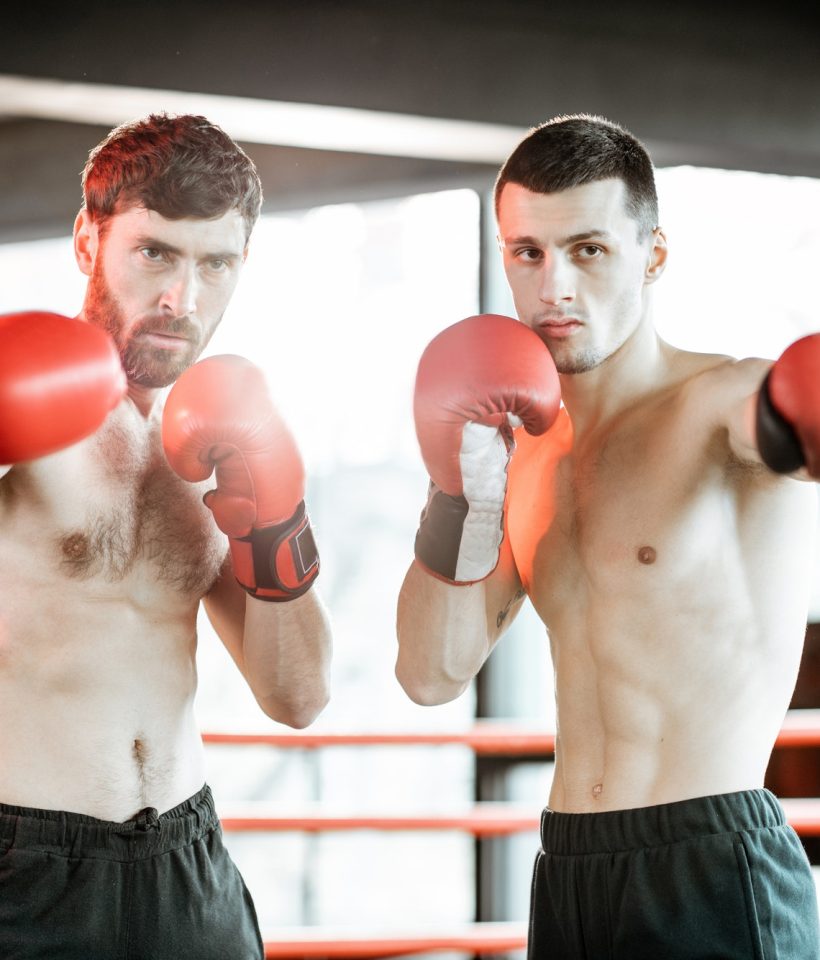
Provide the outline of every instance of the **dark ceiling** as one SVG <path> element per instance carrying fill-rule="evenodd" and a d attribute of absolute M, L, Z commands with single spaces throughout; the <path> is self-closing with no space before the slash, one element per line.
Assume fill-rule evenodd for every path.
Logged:
<path fill-rule="evenodd" d="M 657 164 L 688 162 L 820 177 L 820 37 L 811 14 L 816 3 L 744 4 L 705 2 L 667 4 L 589 0 L 579 3 L 467 0 L 310 0 L 288 3 L 257 0 L 229 3 L 144 0 L 139 3 L 18 3 L 3 13 L 0 31 L 0 74 L 166 89 L 359 108 L 527 127 L 557 113 L 592 112 L 615 118 L 648 143 Z M 108 131 L 100 125 L 5 115 L 0 102 L 0 240 L 67 233 L 79 204 L 79 171 L 90 148 Z M 495 165 L 333 152 L 248 143 L 246 147 L 260 166 L 268 209 L 389 194 L 411 187 L 491 183 Z"/>

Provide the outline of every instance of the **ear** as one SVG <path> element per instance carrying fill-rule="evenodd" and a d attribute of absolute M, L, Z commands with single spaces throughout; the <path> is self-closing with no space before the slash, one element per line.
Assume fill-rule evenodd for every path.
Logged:
<path fill-rule="evenodd" d="M 658 227 L 653 231 L 651 244 L 647 266 L 645 272 L 645 279 L 646 283 L 652 283 L 659 278 L 665 268 L 667 258 L 668 250 L 666 238 L 662 229 Z"/>
<path fill-rule="evenodd" d="M 90 276 L 99 250 L 99 239 L 98 226 L 91 218 L 87 210 L 81 209 L 77 215 L 74 225 L 74 248 L 75 258 L 80 269 L 85 275 Z"/>

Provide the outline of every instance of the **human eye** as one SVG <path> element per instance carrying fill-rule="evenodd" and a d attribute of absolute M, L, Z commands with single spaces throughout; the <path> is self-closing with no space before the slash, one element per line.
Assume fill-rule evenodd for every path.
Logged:
<path fill-rule="evenodd" d="M 221 256 L 211 256 L 203 259 L 200 263 L 200 269 L 204 275 L 214 280 L 220 279 L 233 273 L 235 266 L 237 262 L 237 258 L 232 255 L 225 254 Z"/>
<path fill-rule="evenodd" d="M 153 247 L 149 244 L 139 248 L 139 254 L 142 262 L 158 267 L 168 265 L 171 261 L 171 253 L 163 247 Z"/>
<path fill-rule="evenodd" d="M 523 247 L 515 250 L 514 255 L 516 259 L 526 263 L 534 263 L 539 261 L 541 257 L 541 251 L 535 247 Z"/>
<path fill-rule="evenodd" d="M 573 252 L 577 260 L 588 261 L 598 259 L 603 255 L 605 251 L 599 244 L 583 244 L 575 248 Z"/>

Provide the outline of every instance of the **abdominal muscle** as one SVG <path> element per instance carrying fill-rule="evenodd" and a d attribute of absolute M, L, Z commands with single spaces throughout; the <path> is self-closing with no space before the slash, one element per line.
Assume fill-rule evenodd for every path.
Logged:
<path fill-rule="evenodd" d="M 575 703 L 572 708 L 564 708 L 556 745 L 556 765 L 548 804 L 553 810 L 568 812 L 594 812 L 642 807 L 760 787 L 773 740 L 772 723 L 746 723 L 737 715 L 738 725 L 734 730 L 710 729 L 709 706 L 702 713 L 693 705 L 688 715 L 675 719 L 666 716 L 642 725 L 634 710 L 606 710 L 607 716 L 590 709 L 581 720 L 576 716 L 584 707 Z"/>
<path fill-rule="evenodd" d="M 762 787 L 770 753 L 789 701 L 800 656 L 800 635 L 760 638 L 754 624 L 716 609 L 702 618 L 677 611 L 677 626 L 669 608 L 662 629 L 652 629 L 652 613 L 638 617 L 609 603 L 605 618 L 597 619 L 594 608 L 566 634 L 554 628 L 551 635 L 556 685 L 558 730 L 555 771 L 549 801 L 551 809 L 567 812 L 593 812 L 641 807 Z"/>
<path fill-rule="evenodd" d="M 581 449 L 573 447 L 569 423 L 559 422 L 556 438 L 549 442 L 522 436 L 511 467 L 507 517 L 510 544 L 521 581 L 548 632 L 554 669 L 557 725 L 556 761 L 549 803 L 557 811 L 590 812 L 641 807 L 762 787 L 769 756 L 793 692 L 801 655 L 812 570 L 816 493 L 805 484 L 771 478 L 760 468 L 733 463 L 720 432 L 700 432 L 660 405 L 660 413 L 647 413 Z"/>
<path fill-rule="evenodd" d="M 60 617 L 38 617 L 43 630 L 12 628 L 12 619 L 0 624 L 0 802 L 20 806 L 71 811 L 110 821 L 125 821 L 147 806 L 167 811 L 198 791 L 203 782 L 202 746 L 192 709 L 195 686 L 195 627 L 190 610 L 184 618 L 151 613 L 123 600 L 77 598 L 68 604 L 64 595 Z"/>

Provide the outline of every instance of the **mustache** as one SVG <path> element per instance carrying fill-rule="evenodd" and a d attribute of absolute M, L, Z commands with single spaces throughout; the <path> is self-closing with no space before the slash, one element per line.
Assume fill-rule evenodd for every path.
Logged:
<path fill-rule="evenodd" d="M 201 334 L 200 328 L 187 317 L 181 317 L 170 320 L 150 317 L 136 324 L 129 335 L 132 337 L 142 334 L 163 334 L 180 337 L 192 341 L 198 340 Z"/>

